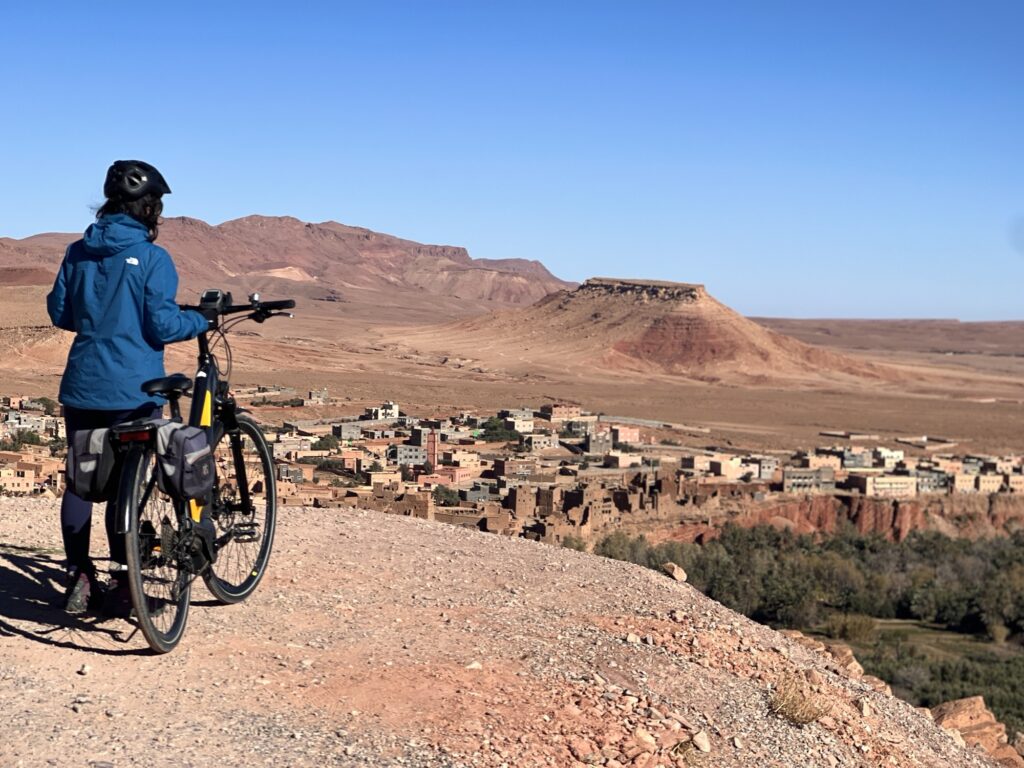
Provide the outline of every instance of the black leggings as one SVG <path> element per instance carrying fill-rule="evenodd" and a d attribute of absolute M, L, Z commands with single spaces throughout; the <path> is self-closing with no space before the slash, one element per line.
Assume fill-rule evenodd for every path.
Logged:
<path fill-rule="evenodd" d="M 62 500 L 61 511 L 61 525 L 65 552 L 68 565 L 91 574 L 95 570 L 89 555 L 91 522 L 93 505 L 66 489 Z M 151 403 L 132 410 L 87 410 L 64 406 L 64 414 L 69 445 L 76 431 L 107 427 L 124 422 L 142 418 L 159 417 L 162 408 Z M 107 502 L 105 520 L 111 560 L 123 566 L 126 562 L 124 537 L 116 534 L 114 528 L 115 502 Z"/>

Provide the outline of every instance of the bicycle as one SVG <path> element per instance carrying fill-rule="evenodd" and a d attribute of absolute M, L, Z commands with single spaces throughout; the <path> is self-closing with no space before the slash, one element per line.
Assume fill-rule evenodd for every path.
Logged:
<path fill-rule="evenodd" d="M 251 595 L 263 578 L 272 549 L 276 518 L 276 486 L 272 452 L 258 424 L 239 407 L 229 390 L 232 359 L 226 333 L 243 320 L 262 322 L 272 317 L 292 315 L 282 311 L 296 306 L 293 300 L 262 302 L 258 294 L 251 294 L 248 304 L 233 305 L 230 293 L 208 289 L 197 306 L 182 305 L 217 320 L 210 330 L 197 336 L 199 351 L 195 380 L 179 373 L 144 383 L 143 392 L 168 398 L 172 420 L 181 421 L 180 397 L 193 392 L 188 425 L 205 428 L 215 461 L 213 492 L 207 500 L 176 501 L 161 491 L 157 483 L 156 424 L 132 421 L 111 430 L 121 469 L 117 506 L 116 532 L 125 536 L 129 590 L 136 622 L 153 652 L 168 653 L 180 642 L 186 627 L 193 581 L 200 575 L 213 596 L 221 604 L 238 603 Z M 226 367 L 222 371 L 214 352 L 218 343 L 223 345 Z M 227 320 L 229 316 L 244 313 L 243 317 Z"/>

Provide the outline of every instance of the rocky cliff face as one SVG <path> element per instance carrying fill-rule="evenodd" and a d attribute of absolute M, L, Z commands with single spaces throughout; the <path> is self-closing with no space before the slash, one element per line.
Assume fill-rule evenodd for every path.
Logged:
<path fill-rule="evenodd" d="M 997 720 L 992 712 L 988 709 L 982 696 L 974 696 L 944 703 L 931 710 L 935 723 L 945 729 L 955 731 L 968 747 L 980 749 L 1006 768 L 1024 768 L 1024 757 L 1009 743 L 1005 725 Z"/>
<path fill-rule="evenodd" d="M 859 532 L 865 534 L 875 533 L 900 541 L 916 530 L 940 532 L 953 537 L 977 538 L 1011 534 L 1018 530 L 1024 530 L 1024 496 L 1003 494 L 985 495 L 962 494 L 925 496 L 909 500 L 894 500 L 847 495 L 771 499 L 761 502 L 750 500 L 724 502 L 715 515 L 709 518 L 717 524 L 729 522 L 745 526 L 765 524 L 791 527 L 800 532 L 833 532 L 846 522 L 852 523 Z"/>
<path fill-rule="evenodd" d="M 791 529 L 798 533 L 832 533 L 849 522 L 860 534 L 879 534 L 889 539 L 901 541 L 915 531 L 936 531 L 951 537 L 978 538 L 1010 535 L 1024 529 L 1024 496 L 1005 494 L 983 495 L 965 494 L 955 496 L 937 495 L 902 501 L 849 495 L 786 496 L 778 495 L 762 501 L 746 498 L 708 500 L 701 505 L 689 504 L 661 509 L 658 520 L 628 522 L 626 529 L 633 533 L 648 533 L 654 540 L 669 539 L 692 541 L 705 541 L 715 538 L 726 523 L 747 527 L 765 525 Z"/>
<path fill-rule="evenodd" d="M 595 299 L 601 297 L 611 296 L 640 303 L 658 302 L 685 303 L 693 303 L 707 296 L 703 285 L 647 280 L 634 280 L 614 278 L 595 277 L 585 281 L 574 293 L 578 297 Z"/>

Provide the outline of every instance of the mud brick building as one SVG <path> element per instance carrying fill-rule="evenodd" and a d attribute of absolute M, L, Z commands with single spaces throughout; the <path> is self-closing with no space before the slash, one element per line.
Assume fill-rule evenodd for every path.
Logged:
<path fill-rule="evenodd" d="M 783 470 L 783 493 L 827 493 L 835 490 L 835 471 L 830 467 L 823 467 L 815 469 L 795 467 L 788 467 Z"/>

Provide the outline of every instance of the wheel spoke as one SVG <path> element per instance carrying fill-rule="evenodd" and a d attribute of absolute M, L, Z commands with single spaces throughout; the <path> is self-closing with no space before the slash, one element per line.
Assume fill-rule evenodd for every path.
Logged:
<path fill-rule="evenodd" d="M 133 515 L 131 530 L 127 535 L 128 573 L 135 618 L 151 647 L 161 653 L 171 650 L 181 638 L 187 618 L 190 587 L 192 578 L 190 571 L 191 533 L 186 527 L 184 510 L 158 489 L 155 483 L 155 455 L 150 449 L 132 454 L 125 468 L 127 482 L 122 484 L 122 496 L 132 505 Z"/>
<path fill-rule="evenodd" d="M 262 577 L 271 550 L 276 513 L 276 500 L 272 458 L 262 433 L 254 422 L 243 416 L 239 417 L 238 456 L 230 435 L 225 435 L 217 443 L 214 451 L 217 476 L 217 489 L 212 507 L 217 533 L 217 558 L 209 574 L 204 577 L 213 595 L 223 602 L 238 602 L 252 592 Z"/>

